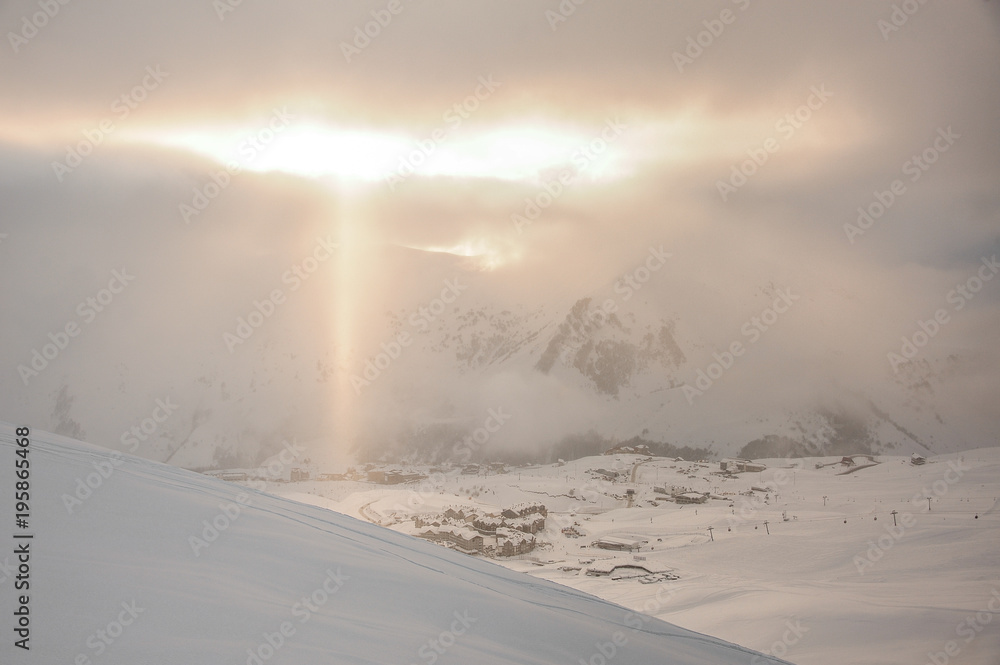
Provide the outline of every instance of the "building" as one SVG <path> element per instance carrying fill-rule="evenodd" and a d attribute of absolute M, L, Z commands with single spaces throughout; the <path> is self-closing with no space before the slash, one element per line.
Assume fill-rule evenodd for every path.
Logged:
<path fill-rule="evenodd" d="M 645 541 L 629 538 L 610 536 L 604 536 L 594 543 L 594 546 L 602 549 L 618 551 L 635 551 L 639 550 Z"/>
<path fill-rule="evenodd" d="M 391 470 L 384 473 L 384 484 L 399 484 L 411 482 L 416 482 L 425 479 L 425 475 L 418 473 L 409 473 L 397 470 Z"/>
<path fill-rule="evenodd" d="M 464 520 L 483 535 L 495 535 L 498 530 L 505 525 L 505 520 L 500 516 L 489 514 L 477 514 L 469 514 Z"/>
<path fill-rule="evenodd" d="M 419 514 L 414 517 L 414 523 L 416 528 L 431 527 L 438 527 L 447 522 L 443 515 L 437 514 Z"/>
<path fill-rule="evenodd" d="M 290 481 L 293 482 L 309 480 L 310 476 L 310 472 L 308 470 L 297 468 L 292 468 L 290 472 Z"/>
<path fill-rule="evenodd" d="M 484 549 L 484 536 L 471 529 L 453 525 L 442 524 L 441 526 L 433 526 L 424 528 L 417 532 L 417 536 L 452 548 L 467 554 L 473 554 L 482 553 Z"/>
<path fill-rule="evenodd" d="M 505 518 L 502 525 L 525 533 L 535 534 L 545 529 L 545 517 L 535 514 L 535 515 L 510 519 Z"/>
<path fill-rule="evenodd" d="M 708 499 L 707 495 L 702 494 L 695 492 L 687 492 L 679 494 L 673 496 L 674 500 L 679 504 L 698 504 L 705 503 Z"/>
<path fill-rule="evenodd" d="M 527 534 L 520 531 L 505 528 L 497 529 L 496 554 L 500 556 L 514 556 L 527 553 L 533 550 L 535 546 L 535 539 L 533 535 Z"/>
<path fill-rule="evenodd" d="M 547 516 L 547 508 L 542 503 L 521 503 L 513 506 L 502 511 L 503 517 L 510 518 L 525 517 L 534 514 L 539 514 L 543 516 Z"/>
<path fill-rule="evenodd" d="M 750 460 L 735 459 L 723 460 L 720 463 L 720 470 L 727 473 L 758 472 L 766 470 L 766 465 L 754 462 Z"/>

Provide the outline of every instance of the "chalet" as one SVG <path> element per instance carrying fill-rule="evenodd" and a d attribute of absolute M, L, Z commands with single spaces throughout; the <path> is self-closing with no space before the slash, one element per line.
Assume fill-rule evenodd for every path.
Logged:
<path fill-rule="evenodd" d="M 414 523 L 417 528 L 428 527 L 436 527 L 446 523 L 444 516 L 439 514 L 419 514 L 414 517 Z"/>
<path fill-rule="evenodd" d="M 545 526 L 545 517 L 535 514 L 535 515 L 504 520 L 504 526 L 526 533 L 534 534 L 544 530 Z"/>
<path fill-rule="evenodd" d="M 502 511 L 503 517 L 512 518 L 523 517 L 534 514 L 540 514 L 547 517 L 547 509 L 543 504 L 537 503 L 522 503 L 513 506 Z"/>
<path fill-rule="evenodd" d="M 498 529 L 505 525 L 505 520 L 501 517 L 496 515 L 475 513 L 466 516 L 465 521 L 483 535 L 495 535 Z"/>
<path fill-rule="evenodd" d="M 678 494 L 673 497 L 676 502 L 680 504 L 701 504 L 706 502 L 708 498 L 707 495 L 695 492 L 687 492 Z"/>
<path fill-rule="evenodd" d="M 514 556 L 527 553 L 533 550 L 535 546 L 535 540 L 534 536 L 510 529 L 502 528 L 497 530 L 497 540 L 496 553 L 501 556 Z"/>
<path fill-rule="evenodd" d="M 452 548 L 467 554 L 481 553 L 484 548 L 484 537 L 480 534 L 471 529 L 452 525 L 440 525 L 442 526 L 424 528 L 417 532 L 417 536 Z"/>

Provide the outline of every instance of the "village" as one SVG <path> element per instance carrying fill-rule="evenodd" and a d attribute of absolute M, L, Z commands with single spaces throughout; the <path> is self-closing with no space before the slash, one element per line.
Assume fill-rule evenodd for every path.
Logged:
<path fill-rule="evenodd" d="M 351 466 L 338 473 L 323 472 L 307 462 L 275 474 L 267 467 L 210 471 L 209 475 L 327 507 L 471 556 L 507 561 L 511 567 L 550 569 L 564 575 L 604 577 L 614 581 L 662 582 L 679 579 L 666 553 L 677 549 L 751 531 L 769 535 L 777 523 L 826 519 L 789 510 L 797 494 L 797 475 L 807 468 L 802 460 L 755 460 L 727 458 L 715 462 L 656 457 L 642 448 L 613 448 L 602 455 L 545 465 L 510 465 L 503 462 L 424 465 L 393 463 L 368 463 Z M 864 454 L 814 460 L 809 466 L 823 478 L 869 472 L 882 463 L 874 455 Z M 907 466 L 925 465 L 926 459 L 914 454 Z M 825 508 L 828 495 L 821 496 Z"/>
<path fill-rule="evenodd" d="M 987 450 L 947 456 L 853 454 L 804 458 L 689 460 L 656 456 L 637 447 L 548 464 L 353 462 L 334 469 L 303 460 L 272 468 L 212 470 L 211 475 L 299 502 L 317 505 L 418 539 L 430 547 L 441 547 L 594 595 L 633 610 L 647 612 L 704 632 L 730 629 L 724 616 L 752 616 L 760 605 L 780 601 L 788 614 L 812 618 L 818 612 L 854 627 L 854 604 L 817 608 L 813 600 L 835 577 L 843 587 L 878 607 L 912 591 L 911 560 L 919 559 L 924 570 L 945 569 L 952 542 L 959 541 L 985 561 L 994 553 L 1000 511 L 995 474 L 1000 457 Z M 927 576 L 923 582 L 944 595 L 957 584 L 974 593 L 982 586 L 982 571 L 971 576 Z M 810 636 L 822 630 L 818 619 L 810 619 Z M 749 639 L 737 628 L 727 635 L 733 639 Z"/>

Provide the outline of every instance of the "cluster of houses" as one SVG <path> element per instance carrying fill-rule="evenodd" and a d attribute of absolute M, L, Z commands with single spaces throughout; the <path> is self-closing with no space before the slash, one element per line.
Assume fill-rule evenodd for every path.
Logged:
<path fill-rule="evenodd" d="M 513 556 L 530 552 L 535 548 L 535 534 L 544 530 L 547 510 L 544 505 L 536 503 L 524 503 L 504 510 L 499 514 L 486 513 L 474 508 L 450 507 L 440 514 L 418 515 L 415 519 L 415 535 L 433 541 L 469 554 L 482 554 L 500 556 Z"/>

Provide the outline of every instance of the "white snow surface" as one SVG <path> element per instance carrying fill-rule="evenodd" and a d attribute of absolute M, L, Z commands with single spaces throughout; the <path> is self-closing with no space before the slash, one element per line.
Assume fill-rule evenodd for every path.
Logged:
<path fill-rule="evenodd" d="M 913 466 L 907 456 L 879 456 L 877 465 L 847 473 L 839 457 L 799 460 L 763 460 L 768 470 L 726 478 L 717 474 L 719 463 L 701 464 L 627 455 L 600 456 L 486 476 L 445 474 L 414 485 L 373 485 L 308 482 L 272 486 L 276 491 L 408 531 L 408 512 L 438 512 L 448 505 L 471 505 L 488 512 L 523 501 L 542 501 L 550 510 L 545 531 L 536 536 L 552 545 L 523 556 L 499 561 L 510 568 L 584 591 L 686 628 L 713 635 L 803 665 L 943 665 L 998 665 L 1000 656 L 1000 448 L 987 448 L 929 457 L 925 465 Z M 586 560 L 605 567 L 610 559 L 673 572 L 681 579 L 651 584 L 586 575 Z M 722 497 L 697 506 L 649 502 L 664 497 L 652 488 L 663 485 L 684 487 Z M 605 535 L 648 540 L 637 563 L 630 554 L 600 550 L 591 544 Z M 596 481 L 587 469 L 627 470 L 625 482 Z M 559 528 L 575 522 L 584 537 L 568 539 Z M 634 506 L 627 508 L 626 490 L 635 490 Z M 754 486 L 770 491 L 745 495 Z"/>
<path fill-rule="evenodd" d="M 753 651 L 646 616 L 572 588 L 524 574 L 331 511 L 39 431 L 30 433 L 31 493 L 29 529 L 14 528 L 14 426 L 0 422 L 0 467 L 5 545 L 0 593 L 5 615 L 0 654 L 1 663 L 192 665 L 373 663 L 554 664 L 583 663 L 743 664 L 768 662 Z M 13 533 L 30 534 L 30 589 L 15 592 L 13 574 Z M 12 633 L 16 596 L 28 595 L 31 621 L 30 652 L 14 647 Z"/>

